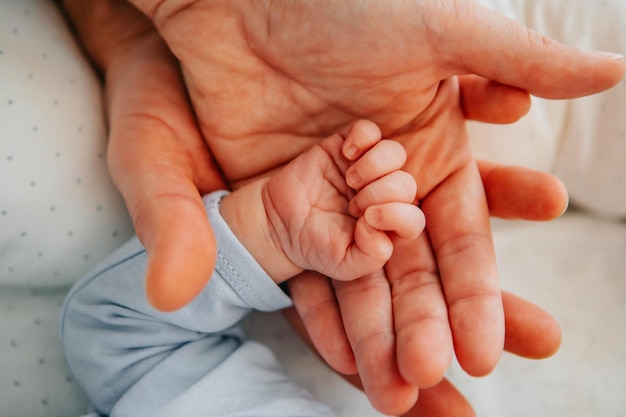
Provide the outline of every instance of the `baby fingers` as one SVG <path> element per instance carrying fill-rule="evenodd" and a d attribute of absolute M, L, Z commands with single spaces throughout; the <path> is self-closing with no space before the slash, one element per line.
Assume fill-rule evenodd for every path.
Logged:
<path fill-rule="evenodd" d="M 415 180 L 411 175 L 404 171 L 394 171 L 370 183 L 360 190 L 349 203 L 349 212 L 352 216 L 357 217 L 361 216 L 364 210 L 371 206 L 386 203 L 396 202 L 405 203 L 413 203 L 416 197 L 417 187 Z"/>
<path fill-rule="evenodd" d="M 366 120 L 357 120 L 351 127 L 347 135 L 345 135 L 345 140 L 342 147 L 342 153 L 348 160 L 353 161 L 360 157 L 372 147 L 381 140 L 382 136 L 379 127 L 373 122 Z"/>
<path fill-rule="evenodd" d="M 346 181 L 349 186 L 356 190 L 361 189 L 373 181 L 386 175 L 394 171 L 401 169 L 406 160 L 406 152 L 401 144 L 392 140 L 382 140 L 377 143 L 350 166 L 346 172 Z"/>
<path fill-rule="evenodd" d="M 424 228 L 425 224 L 424 216 L 421 210 L 414 204 L 393 202 L 371 206 L 365 212 L 357 221 L 354 234 L 354 244 L 347 253 L 346 261 L 342 266 L 341 270 L 335 271 L 334 278 L 341 280 L 351 280 L 372 273 L 383 266 L 388 261 L 392 254 L 394 245 L 390 232 L 404 238 L 413 239 L 417 238 Z"/>
<path fill-rule="evenodd" d="M 368 225 L 375 229 L 387 232 L 392 232 L 403 238 L 414 239 L 420 235 L 425 226 L 425 218 L 423 212 L 415 205 L 406 203 L 392 202 L 368 207 L 365 211 L 364 218 Z"/>

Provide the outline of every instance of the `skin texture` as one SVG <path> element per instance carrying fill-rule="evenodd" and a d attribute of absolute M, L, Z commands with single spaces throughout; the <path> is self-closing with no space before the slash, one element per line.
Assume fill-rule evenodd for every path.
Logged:
<path fill-rule="evenodd" d="M 340 281 L 351 281 L 380 270 L 393 254 L 394 241 L 401 239 L 415 239 L 424 229 L 423 213 L 414 204 L 416 185 L 412 175 L 400 170 L 406 158 L 405 150 L 395 141 L 381 141 L 380 132 L 372 122 L 358 121 L 345 138 L 337 134 L 330 136 L 292 161 L 267 180 L 261 179 L 240 188 L 222 199 L 220 212 L 232 231 L 275 282 L 280 283 L 306 270 L 313 270 Z M 356 169 L 368 175 L 361 180 L 362 189 L 356 190 L 349 186 L 350 174 Z M 356 153 L 349 160 L 342 149 L 353 147 L 357 142 Z M 358 215 L 351 215 L 348 208 L 358 202 L 359 209 Z"/>
<path fill-rule="evenodd" d="M 531 305 L 500 294 L 488 220 L 489 211 L 504 218 L 550 219 L 562 213 L 568 201 L 562 185 L 548 174 L 475 162 L 470 151 L 464 124 L 466 118 L 506 124 L 522 116 L 529 106 L 528 92 L 549 98 L 568 98 L 601 91 L 616 83 L 623 74 L 623 61 L 606 55 L 588 54 L 552 42 L 468 1 L 441 2 L 427 1 L 382 3 L 361 1 L 342 2 L 134 1 L 150 21 L 123 2 L 101 0 L 91 8 L 69 0 L 67 6 L 86 47 L 105 76 L 111 130 L 109 156 L 112 175 L 126 200 L 140 238 L 150 255 L 146 290 L 151 303 L 164 310 L 174 310 L 190 300 L 205 284 L 215 256 L 213 237 L 199 195 L 227 184 L 235 188 L 274 171 L 336 130 L 343 134 L 356 119 L 369 118 L 380 126 L 383 137 L 401 142 L 409 155 L 405 167 L 418 183 L 417 201 L 426 215 L 427 229 L 417 240 L 397 243 L 394 254 L 384 271 L 349 283 L 332 283 L 320 276 L 305 273 L 289 282 L 295 306 L 317 350 L 332 367 L 347 374 L 359 370 L 361 383 L 374 406 L 385 413 L 437 416 L 454 408 L 461 415 L 471 415 L 470 407 L 447 382 L 439 383 L 454 351 L 468 373 L 480 376 L 493 368 L 503 348 L 531 357 L 549 354 L 558 346 L 560 334 L 547 315 Z M 168 47 L 179 61 L 188 96 Z M 532 331 L 536 324 L 546 324 L 543 334 Z"/>

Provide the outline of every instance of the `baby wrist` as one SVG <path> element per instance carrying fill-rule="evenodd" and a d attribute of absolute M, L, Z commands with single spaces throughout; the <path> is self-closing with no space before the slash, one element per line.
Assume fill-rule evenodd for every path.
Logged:
<path fill-rule="evenodd" d="M 250 254 L 272 279 L 277 284 L 282 282 L 300 273 L 303 269 L 294 264 L 285 254 L 280 245 L 274 238 L 262 196 L 262 190 L 267 180 L 259 180 L 247 185 L 224 197 L 220 205 L 220 214 L 233 233 Z"/>

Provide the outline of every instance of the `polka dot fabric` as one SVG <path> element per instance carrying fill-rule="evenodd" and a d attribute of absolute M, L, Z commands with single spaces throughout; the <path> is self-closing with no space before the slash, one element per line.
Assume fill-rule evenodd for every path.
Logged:
<path fill-rule="evenodd" d="M 25 285 L 69 285 L 80 275 L 129 236 L 131 229 L 122 201 L 109 179 L 106 163 L 106 133 L 98 81 L 71 36 L 64 21 L 51 1 L 6 1 L 0 1 L 0 137 L 0 284 Z"/>
<path fill-rule="evenodd" d="M 0 289 L 0 363 L 0 415 L 4 417 L 68 417 L 82 415 L 87 409 L 87 400 L 73 378 L 67 366 L 58 338 L 58 314 L 66 292 L 65 288 L 47 289 L 8 288 L 5 286 Z"/>
<path fill-rule="evenodd" d="M 58 337 L 58 315 L 68 287 L 85 271 L 129 237 L 132 230 L 123 202 L 109 178 L 106 163 L 106 134 L 99 82 L 69 31 L 54 2 L 45 0 L 0 0 L 0 417 L 35 417 L 76 416 L 87 411 L 86 399 L 74 381 L 67 367 Z"/>

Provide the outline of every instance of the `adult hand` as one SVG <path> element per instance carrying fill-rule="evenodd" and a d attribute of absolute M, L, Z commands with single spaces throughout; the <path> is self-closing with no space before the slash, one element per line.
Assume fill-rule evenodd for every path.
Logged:
<path fill-rule="evenodd" d="M 385 134 L 420 146 L 425 182 L 417 175 L 424 202 L 439 189 L 453 193 L 457 208 L 465 199 L 469 205 L 478 202 L 477 209 L 454 221 L 452 243 L 478 229 L 482 236 L 489 235 L 483 194 L 476 196 L 478 180 L 459 119 L 461 104 L 467 117 L 494 122 L 513 121 L 527 109 L 528 98 L 525 92 L 480 78 L 463 78 L 461 103 L 453 80 L 440 87 L 440 79 L 455 73 L 475 72 L 550 97 L 567 97 L 599 91 L 613 84 L 622 71 L 622 63 L 609 57 L 588 55 L 528 36 L 517 26 L 470 3 L 458 2 L 457 12 L 474 11 L 474 15 L 446 14 L 432 7 L 436 2 L 394 3 L 386 10 L 360 2 L 329 4 L 318 10 L 299 10 L 302 21 L 291 16 L 255 10 L 266 2 L 245 3 L 235 2 L 192 2 L 171 8 L 172 2 L 163 1 L 157 14 L 151 7 L 158 2 L 137 2 L 151 16 L 182 63 L 202 128 L 228 177 L 242 183 L 253 173 L 276 168 L 339 127 L 365 116 L 384 124 Z M 184 105 L 176 110 L 172 104 L 184 104 L 171 89 L 158 90 L 166 83 L 153 79 L 157 86 L 151 89 L 171 98 L 133 110 L 179 139 L 169 143 L 163 135 L 148 141 L 150 131 L 140 132 L 141 141 L 119 140 L 120 146 L 128 147 L 129 157 L 120 156 L 119 165 L 112 166 L 133 215 L 139 236 L 150 252 L 149 282 L 167 281 L 169 271 L 184 267 L 187 279 L 201 285 L 212 265 L 211 257 L 192 256 L 176 248 L 180 240 L 186 247 L 205 248 L 210 246 L 210 231 L 194 208 L 192 217 L 172 216 L 169 204 L 155 204 L 165 195 L 184 207 L 220 181 L 214 170 L 201 168 L 210 161 Z M 529 184 L 513 170 L 490 167 L 491 173 L 484 177 L 489 204 L 497 202 L 493 211 L 506 217 L 546 218 L 559 214 L 564 205 L 517 208 L 507 189 L 522 191 L 521 185 L 539 186 L 528 193 L 534 196 L 559 183 L 542 175 Z M 359 309 L 343 317 L 361 349 L 355 349 L 363 363 L 381 339 L 362 339 L 368 332 L 353 321 Z M 398 408 L 410 406 L 417 392 L 414 383 L 405 384 L 403 375 L 385 389 L 390 402 L 399 397 Z M 463 269 L 470 254 L 466 251 L 450 257 L 444 276 Z M 167 225 L 178 222 L 189 231 L 203 230 L 199 237 L 166 234 L 163 219 Z M 437 278 L 434 257 L 421 258 L 416 268 L 424 268 L 433 281 Z M 152 299 L 163 308 L 173 308 L 185 302 L 185 295 L 168 304 L 166 291 Z M 436 121 L 431 132 L 442 131 L 441 138 L 414 134 L 419 125 L 430 126 L 429 117 Z M 492 305 L 498 303 L 493 277 L 486 278 L 476 289 L 487 288 Z M 339 369 L 352 368 L 329 354 L 329 345 L 320 340 L 317 347 Z M 372 323 L 383 323 L 383 332 L 393 333 L 390 308 Z M 479 262 L 489 270 L 494 264 L 490 242 L 484 242 L 475 249 L 487 246 L 487 256 Z M 393 309 L 411 305 L 413 291 L 394 301 Z M 443 321 L 436 332 L 448 338 L 440 297 L 436 309 Z M 388 340 L 381 350 L 399 376 L 395 355 L 387 356 Z M 449 179 L 461 177 L 472 184 L 465 190 Z M 487 363 L 501 350 L 501 342 L 497 348 L 488 348 Z M 469 311 L 482 304 L 459 298 Z M 354 18 L 368 14 L 368 25 L 355 24 Z M 291 32 L 294 36 L 288 39 L 265 38 L 268 33 L 281 36 Z M 408 317 L 417 325 L 404 334 L 415 334 L 421 317 Z M 368 389 L 374 401 L 383 394 L 376 387 Z M 129 82 L 116 91 L 133 96 Z M 428 230 L 443 241 L 441 225 Z M 446 33 L 462 18 L 458 33 Z M 178 123 L 170 123 L 170 111 L 181 117 Z M 152 151 L 161 147 L 171 151 L 162 156 Z M 477 224 L 460 224 L 476 214 Z M 463 329 L 456 329 L 454 339 L 463 340 Z M 351 8 L 335 16 L 332 7 Z M 499 339 L 503 328 L 497 325 L 493 339 Z M 450 53 L 435 56 L 433 46 Z M 187 269 L 182 259 L 200 264 Z M 302 49 L 295 56 L 288 43 Z M 450 122 L 450 131 L 444 134 L 446 117 Z M 448 147 L 437 145 L 439 139 L 450 142 Z M 464 360 L 466 367 L 473 367 L 471 358 Z M 296 7 L 310 7 L 309 3 L 296 3 Z M 366 388 L 372 373 L 365 373 Z M 479 31 L 481 21 L 489 30 Z M 274 50 L 258 50 L 264 44 Z M 366 44 L 362 51 L 352 45 Z M 193 289 L 184 294 L 191 299 Z M 553 52 L 563 58 L 555 61 Z M 447 25 L 436 26 L 447 18 Z"/>
<path fill-rule="evenodd" d="M 135 0 L 135 4 L 149 15 L 181 65 L 201 130 L 224 172 L 234 186 L 286 162 L 331 132 L 342 129 L 358 118 L 371 119 L 380 126 L 385 137 L 401 141 L 410 156 L 405 169 L 415 175 L 419 186 L 418 198 L 427 218 L 428 239 L 420 237 L 412 247 L 396 251 L 411 257 L 394 256 L 384 274 L 336 288 L 343 319 L 368 396 L 380 411 L 399 414 L 414 402 L 419 388 L 438 383 L 450 361 L 453 346 L 461 365 L 473 376 L 488 373 L 498 360 L 504 341 L 504 320 L 488 218 L 486 199 L 477 166 L 471 155 L 464 126 L 464 116 L 510 121 L 510 114 L 484 113 L 486 87 L 523 107 L 528 97 L 514 86 L 546 98 L 568 98 L 596 92 L 612 86 L 623 76 L 623 60 L 601 54 L 589 54 L 559 45 L 469 1 L 425 1 L 381 3 L 376 1 L 326 2 L 163 1 Z M 461 97 L 454 74 L 476 74 L 484 78 L 466 80 L 482 87 Z M 386 363 L 387 379 L 380 378 L 380 363 Z M 368 313 L 369 321 L 359 319 Z"/>
<path fill-rule="evenodd" d="M 543 359 L 555 353 L 561 343 L 561 332 L 557 322 L 545 311 L 510 293 L 501 292 L 505 315 L 506 332 L 504 349 L 512 353 L 528 359 Z M 457 416 L 468 417 L 476 416 L 470 404 L 448 380 L 444 379 L 434 387 L 421 390 L 417 403 L 401 417 L 422 417 L 426 416 L 439 417 Z M 293 279 L 291 289 L 297 291 L 309 291 L 312 299 L 325 300 L 319 291 L 310 293 L 311 288 L 325 288 L 325 286 L 311 286 L 306 280 L 318 280 L 324 284 L 328 279 L 314 272 L 308 271 Z M 337 322 L 335 301 L 322 302 L 310 311 L 314 317 L 309 317 L 312 323 L 328 323 L 331 327 Z M 310 334 L 310 328 L 306 328 L 299 313 L 293 308 L 284 311 L 286 317 L 294 328 L 307 343 L 313 345 Z M 336 332 L 319 327 L 329 339 L 327 343 L 332 344 L 340 351 L 349 347 L 347 340 L 335 337 Z M 358 374 L 343 376 L 356 387 L 363 389 L 363 384 Z M 533 176 L 532 171 L 525 172 Z M 304 296 L 300 292 L 298 296 Z"/>
<path fill-rule="evenodd" d="M 216 245 L 201 197 L 205 193 L 227 187 L 200 133 L 184 87 L 176 61 L 148 19 L 124 0 L 85 2 L 81 0 L 64 0 L 65 10 L 96 66 L 104 75 L 106 109 L 109 126 L 108 163 L 113 180 L 123 196 L 134 223 L 135 230 L 149 256 L 147 270 L 147 294 L 150 302 L 165 311 L 175 310 L 189 302 L 205 285 L 213 270 L 216 253 Z"/>

